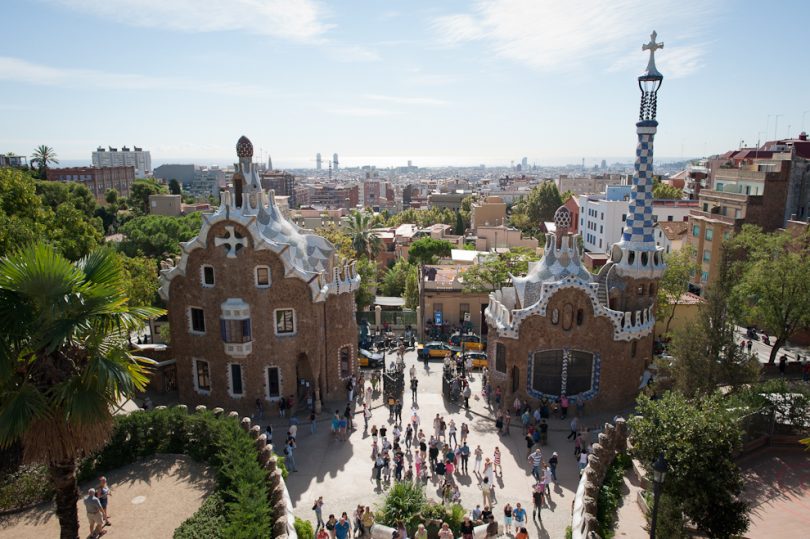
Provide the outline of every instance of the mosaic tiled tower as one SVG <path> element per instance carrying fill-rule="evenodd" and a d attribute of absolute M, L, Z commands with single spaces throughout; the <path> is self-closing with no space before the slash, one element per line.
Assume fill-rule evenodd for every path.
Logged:
<path fill-rule="evenodd" d="M 657 93 L 662 83 L 663 77 L 655 65 L 654 54 L 657 49 L 663 48 L 663 44 L 655 41 L 657 34 L 653 32 L 649 43 L 642 46 L 642 50 L 650 50 L 650 59 L 646 70 L 638 79 L 641 96 L 639 119 L 636 125 L 638 140 L 631 198 L 621 241 L 613 246 L 611 253 L 611 259 L 615 266 L 617 274 L 623 277 L 652 279 L 659 278 L 664 270 L 662 250 L 656 246 L 654 235 L 653 204 L 653 146 L 658 124 L 656 119 Z"/>

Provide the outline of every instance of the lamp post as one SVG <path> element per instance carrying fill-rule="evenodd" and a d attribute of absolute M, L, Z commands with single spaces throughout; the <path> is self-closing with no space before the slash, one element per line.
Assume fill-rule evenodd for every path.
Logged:
<path fill-rule="evenodd" d="M 654 490 L 653 511 L 650 529 L 650 539 L 655 539 L 656 535 L 657 513 L 658 513 L 661 490 L 663 484 L 668 470 L 668 464 L 662 451 L 653 463 L 653 478 Z"/>

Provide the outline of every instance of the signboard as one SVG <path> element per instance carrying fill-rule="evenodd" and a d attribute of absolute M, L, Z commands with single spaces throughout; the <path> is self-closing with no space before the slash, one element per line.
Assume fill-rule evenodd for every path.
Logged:
<path fill-rule="evenodd" d="M 464 315 L 464 320 L 465 322 L 469 322 L 470 320 L 470 314 L 469 312 L 465 312 Z"/>
<path fill-rule="evenodd" d="M 442 312 L 440 311 L 434 311 L 434 324 L 439 325 L 441 325 L 443 322 Z"/>

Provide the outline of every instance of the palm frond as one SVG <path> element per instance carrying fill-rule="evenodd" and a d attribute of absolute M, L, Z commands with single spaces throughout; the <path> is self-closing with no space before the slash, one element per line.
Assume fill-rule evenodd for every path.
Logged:
<path fill-rule="evenodd" d="M 5 448 L 21 438 L 34 422 L 48 417 L 49 411 L 47 399 L 32 383 L 22 382 L 14 388 L 4 391 L 0 396 L 0 440 L 0 447 Z"/>

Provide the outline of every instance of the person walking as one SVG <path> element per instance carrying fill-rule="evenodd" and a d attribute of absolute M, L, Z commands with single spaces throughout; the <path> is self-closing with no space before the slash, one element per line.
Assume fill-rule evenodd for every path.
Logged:
<path fill-rule="evenodd" d="M 540 448 L 536 448 L 534 452 L 529 455 L 528 460 L 532 466 L 532 470 L 531 472 L 534 478 L 539 481 L 541 477 L 542 454 Z"/>
<path fill-rule="evenodd" d="M 575 417 L 571 420 L 570 425 L 570 432 L 566 439 L 568 440 L 571 439 L 575 439 L 577 435 L 578 431 L 578 421 L 577 417 Z"/>
<path fill-rule="evenodd" d="M 454 535 L 452 530 L 449 527 L 448 523 L 443 522 L 440 529 L 438 533 L 438 539 L 454 539 Z"/>
<path fill-rule="evenodd" d="M 494 450 L 493 459 L 493 471 L 498 470 L 501 477 L 503 474 L 503 470 L 501 464 L 501 455 L 499 447 L 496 446 Z"/>
<path fill-rule="evenodd" d="M 420 523 L 418 526 L 414 536 L 414 539 L 426 539 L 428 538 L 428 534 L 424 524 Z"/>
<path fill-rule="evenodd" d="M 784 354 L 780 357 L 779 361 L 779 365 L 778 367 L 780 374 L 781 377 L 785 377 L 786 374 L 787 362 L 788 359 L 786 354 Z"/>
<path fill-rule="evenodd" d="M 335 528 L 337 524 L 337 520 L 334 514 L 330 514 L 328 519 L 326 522 L 325 527 L 328 532 L 331 539 L 335 539 L 336 535 Z"/>
<path fill-rule="evenodd" d="M 458 445 L 456 434 L 457 430 L 455 423 L 453 419 L 451 419 L 448 428 L 448 442 L 452 448 L 453 444 Z"/>
<path fill-rule="evenodd" d="M 349 522 L 347 514 L 343 512 L 339 521 L 335 525 L 335 534 L 337 539 L 349 539 L 351 532 L 351 523 Z"/>
<path fill-rule="evenodd" d="M 469 383 L 465 385 L 465 386 L 462 393 L 464 400 L 464 404 L 466 409 L 469 410 L 469 400 L 471 396 L 472 393 L 471 388 Z"/>
<path fill-rule="evenodd" d="M 323 499 L 322 496 L 317 499 L 313 505 L 312 510 L 314 511 L 316 518 L 316 533 L 320 528 L 325 526 L 322 516 Z"/>
<path fill-rule="evenodd" d="M 549 465 L 547 463 L 543 468 L 543 480 L 545 487 L 546 494 L 550 500 L 551 487 L 550 486 L 554 479 Z"/>
<path fill-rule="evenodd" d="M 110 526 L 112 525 L 109 519 L 108 502 L 111 493 L 106 477 L 102 476 L 99 479 L 99 485 L 96 490 L 97 496 L 101 504 L 103 511 L 105 526 Z"/>
<path fill-rule="evenodd" d="M 533 519 L 542 523 L 541 509 L 543 502 L 543 493 L 539 486 L 535 486 L 532 493 L 533 505 Z"/>
<path fill-rule="evenodd" d="M 375 524 L 375 520 L 374 515 L 369 506 L 366 506 L 363 513 L 361 521 L 364 535 L 371 535 L 371 527 Z"/>
<path fill-rule="evenodd" d="M 285 464 L 287 468 L 293 472 L 298 472 L 294 457 L 295 441 L 296 439 L 292 438 L 288 440 L 284 450 L 285 460 Z"/>
<path fill-rule="evenodd" d="M 512 506 L 508 503 L 503 507 L 504 520 L 503 518 L 504 526 L 504 530 L 507 535 L 511 535 L 511 530 L 513 517 L 512 514 L 513 513 Z"/>
<path fill-rule="evenodd" d="M 494 472 L 493 465 L 490 459 L 488 458 L 484 462 L 483 476 L 488 478 L 490 486 L 494 486 Z"/>
<path fill-rule="evenodd" d="M 473 539 L 474 529 L 474 525 L 471 520 L 469 515 L 465 515 L 463 522 L 461 523 L 460 530 L 462 539 Z"/>
<path fill-rule="evenodd" d="M 462 444 L 467 442 L 467 438 L 469 433 L 469 428 L 466 423 L 462 423 L 460 430 L 460 436 L 461 442 Z"/>
<path fill-rule="evenodd" d="M 518 501 L 513 511 L 513 515 L 514 523 L 516 530 L 526 525 L 527 514 L 525 510 Z"/>
<path fill-rule="evenodd" d="M 417 400 L 418 388 L 418 380 L 416 377 L 412 376 L 410 382 L 410 387 L 412 395 L 412 399 L 414 403 L 416 403 L 418 399 Z"/>
<path fill-rule="evenodd" d="M 482 505 L 487 506 L 492 505 L 491 489 L 491 485 L 489 481 L 488 477 L 484 477 L 479 485 L 482 495 Z"/>
<path fill-rule="evenodd" d="M 461 465 L 461 469 L 462 473 L 467 474 L 468 472 L 468 462 L 470 454 L 470 449 L 466 442 L 464 440 L 460 449 Z"/>
<path fill-rule="evenodd" d="M 474 473 L 477 473 L 481 471 L 483 451 L 479 444 L 474 451 L 475 460 L 474 463 Z"/>
<path fill-rule="evenodd" d="M 558 462 L 558 456 L 557 452 L 553 452 L 552 456 L 548 462 L 549 467 L 554 483 L 557 484 L 557 479 L 556 470 Z"/>
<path fill-rule="evenodd" d="M 104 524 L 104 517 L 103 508 L 100 501 L 96 496 L 96 489 L 90 488 L 87 492 L 87 496 L 83 499 L 89 522 L 90 533 L 91 537 L 96 538 L 107 533 L 103 528 Z"/>
<path fill-rule="evenodd" d="M 562 393 L 560 399 L 561 419 L 567 419 L 567 413 L 569 406 L 569 400 L 565 393 Z"/>
<path fill-rule="evenodd" d="M 310 429 L 312 435 L 316 432 L 317 421 L 316 420 L 317 417 L 313 409 L 310 413 L 309 417 L 310 421 Z"/>

